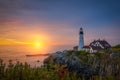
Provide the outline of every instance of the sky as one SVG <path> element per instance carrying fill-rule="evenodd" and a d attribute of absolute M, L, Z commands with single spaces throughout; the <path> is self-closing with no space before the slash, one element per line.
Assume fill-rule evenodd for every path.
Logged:
<path fill-rule="evenodd" d="M 106 40 L 112 45 L 120 44 L 120 36 L 119 38 L 120 30 L 120 0 L 0 0 L 0 45 L 18 45 L 34 43 L 40 42 L 45 45 L 44 47 L 48 48 L 48 46 L 54 49 L 55 50 L 72 49 L 73 46 L 78 45 L 79 35 L 79 28 L 82 27 L 84 31 L 85 46 L 86 45 L 87 45 L 94 40 L 99 39 L 104 39 Z"/>

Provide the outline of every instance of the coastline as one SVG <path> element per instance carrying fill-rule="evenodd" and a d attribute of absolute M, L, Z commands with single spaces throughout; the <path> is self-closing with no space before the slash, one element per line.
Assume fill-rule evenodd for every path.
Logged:
<path fill-rule="evenodd" d="M 32 55 L 26 55 L 26 57 L 31 57 L 42 56 L 49 56 L 51 54 L 47 53 L 49 54 L 32 54 L 34 55 L 30 54 Z"/>

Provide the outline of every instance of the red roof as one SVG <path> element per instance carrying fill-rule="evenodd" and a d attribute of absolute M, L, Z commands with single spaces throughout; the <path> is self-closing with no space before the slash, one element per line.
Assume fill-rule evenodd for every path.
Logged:
<path fill-rule="evenodd" d="M 105 48 L 111 48 L 111 46 L 107 41 L 103 40 L 97 40 L 93 41 L 92 43 L 90 43 L 90 46 L 94 46 L 92 44 L 96 44 L 94 43 L 98 42 Z M 96 46 L 95 45 L 95 47 L 96 47 Z"/>
<path fill-rule="evenodd" d="M 78 48 L 78 46 L 74 46 L 73 48 Z"/>
<path fill-rule="evenodd" d="M 102 48 L 98 46 L 92 46 L 90 47 L 94 50 L 102 50 Z"/>
<path fill-rule="evenodd" d="M 74 50 L 78 50 L 78 46 L 74 46 L 73 49 Z"/>
<path fill-rule="evenodd" d="M 103 40 L 104 41 L 99 41 L 100 44 L 105 48 L 110 48 L 111 46 L 110 45 L 107 41 Z"/>
<path fill-rule="evenodd" d="M 90 46 L 83 46 L 83 48 L 90 48 Z"/>
<path fill-rule="evenodd" d="M 82 48 L 88 48 L 88 49 L 92 48 L 94 50 L 101 50 L 103 49 L 99 46 L 85 46 Z"/>

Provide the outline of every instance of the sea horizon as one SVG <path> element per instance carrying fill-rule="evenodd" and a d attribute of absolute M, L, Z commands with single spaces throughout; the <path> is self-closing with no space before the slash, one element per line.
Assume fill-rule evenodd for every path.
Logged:
<path fill-rule="evenodd" d="M 20 46 L 16 45 L 18 46 L 0 46 L 0 59 L 2 59 L 4 63 L 8 65 L 10 59 L 14 65 L 15 64 L 19 61 L 19 62 L 23 63 L 28 62 L 26 63 L 30 64 L 31 67 L 40 67 L 43 63 L 44 59 L 48 57 L 46 56 L 36 56 L 28 57 L 25 55 L 31 55 L 42 54 L 46 54 L 44 53 L 43 53 L 38 50 L 32 50 L 30 46 Z"/>

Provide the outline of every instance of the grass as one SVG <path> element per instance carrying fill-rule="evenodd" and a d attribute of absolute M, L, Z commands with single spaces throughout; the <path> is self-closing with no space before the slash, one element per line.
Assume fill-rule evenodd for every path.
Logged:
<path fill-rule="evenodd" d="M 55 64 L 53 58 L 51 58 L 49 62 L 49 64 L 42 66 L 38 68 L 37 67 L 31 68 L 29 64 L 27 63 L 20 63 L 19 61 L 14 64 L 13 64 L 11 60 L 9 60 L 9 64 L 7 66 L 1 58 L 0 60 L 0 80 L 85 80 L 85 76 L 84 75 L 81 77 L 77 77 L 77 73 L 76 71 L 72 72 L 71 73 L 68 69 L 68 65 L 66 64 L 63 65 Z M 93 70 L 99 68 L 99 75 L 91 75 L 90 80 L 119 80 L 120 78 L 120 59 L 113 59 L 109 56 L 108 56 L 106 52 L 103 53 L 91 54 L 85 52 L 73 51 L 69 51 L 68 58 L 71 58 L 71 56 L 77 56 L 81 60 L 82 64 L 86 65 L 90 65 L 92 69 Z"/>

